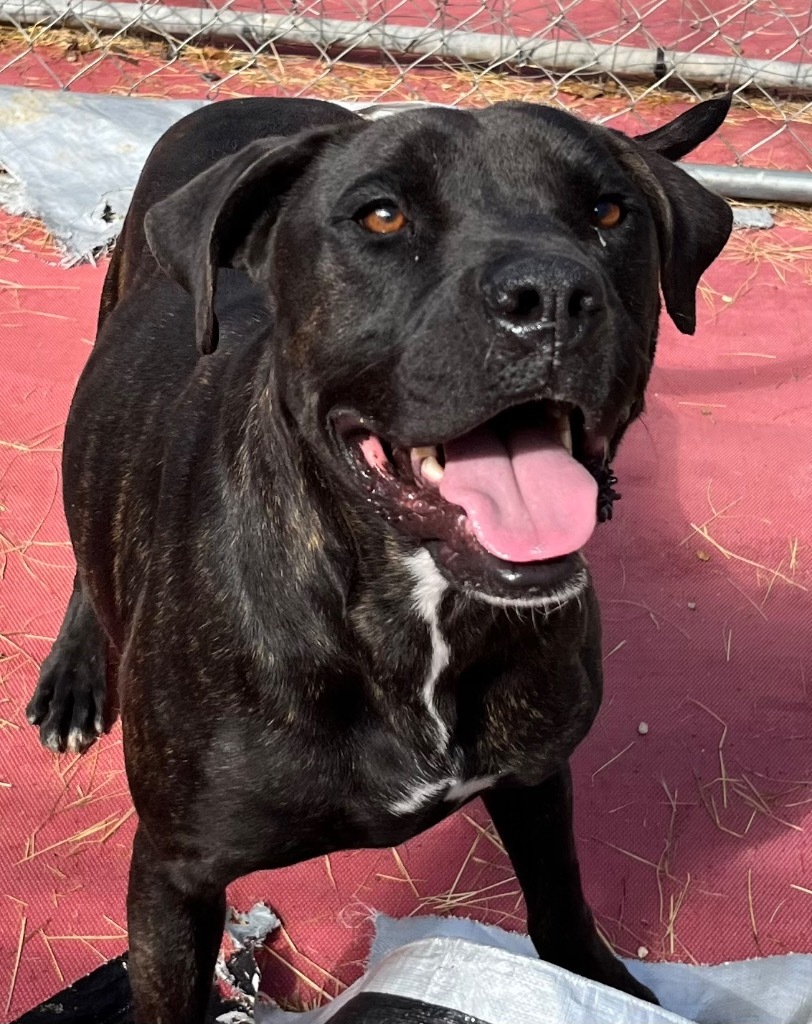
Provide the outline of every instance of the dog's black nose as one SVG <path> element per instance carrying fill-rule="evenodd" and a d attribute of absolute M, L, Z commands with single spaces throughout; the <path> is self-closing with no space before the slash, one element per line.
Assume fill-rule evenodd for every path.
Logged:
<path fill-rule="evenodd" d="M 600 287 L 589 268 L 572 259 L 554 256 L 541 256 L 521 259 L 503 258 L 490 265 L 482 278 L 482 292 L 487 311 L 500 326 L 516 334 L 534 339 L 549 332 L 551 340 L 569 338 L 575 331 L 576 327 L 602 308 Z"/>

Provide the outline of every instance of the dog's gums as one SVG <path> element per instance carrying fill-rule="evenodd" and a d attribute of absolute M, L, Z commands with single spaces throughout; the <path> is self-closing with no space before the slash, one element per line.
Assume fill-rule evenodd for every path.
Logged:
<path fill-rule="evenodd" d="M 581 410 L 563 403 L 533 402 L 510 409 L 446 444 L 407 446 L 393 444 L 369 429 L 362 417 L 343 415 L 339 431 L 355 479 L 381 515 L 402 532 L 422 542 L 438 542 L 450 551 L 465 555 L 468 569 L 478 556 L 486 569 L 498 561 L 514 564 L 517 576 L 536 563 L 557 561 L 577 551 L 588 540 L 596 522 L 611 518 L 612 503 L 619 495 L 612 489 L 616 479 L 607 462 L 608 444 L 604 438 L 587 436 Z"/>

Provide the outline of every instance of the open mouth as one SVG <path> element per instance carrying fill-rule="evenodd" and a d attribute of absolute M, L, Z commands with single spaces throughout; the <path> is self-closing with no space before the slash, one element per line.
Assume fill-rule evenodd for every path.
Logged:
<path fill-rule="evenodd" d="M 447 574 L 484 593 L 491 588 L 497 595 L 528 596 L 561 588 L 582 565 L 578 553 L 590 537 L 598 520 L 610 517 L 615 479 L 608 465 L 605 439 L 588 435 L 580 409 L 560 402 L 538 401 L 508 409 L 465 434 L 446 443 L 414 447 L 396 446 L 367 428 L 361 419 L 343 416 L 337 427 L 362 488 L 380 513 L 400 531 L 424 543 Z"/>

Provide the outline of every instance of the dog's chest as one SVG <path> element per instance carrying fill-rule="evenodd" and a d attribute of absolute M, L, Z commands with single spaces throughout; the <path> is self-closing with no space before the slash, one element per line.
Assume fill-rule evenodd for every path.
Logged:
<path fill-rule="evenodd" d="M 397 744 L 405 743 L 407 752 L 400 760 L 400 772 L 388 782 L 385 803 L 392 814 L 406 816 L 420 812 L 433 805 L 444 804 L 450 810 L 491 787 L 508 774 L 510 767 L 506 761 L 495 765 L 490 758 L 487 767 L 460 746 L 454 734 L 456 723 L 442 696 L 441 688 L 453 655 L 453 638 L 444 630 L 440 614 L 440 608 L 447 586 L 427 552 L 423 551 L 407 560 L 407 567 L 413 580 L 412 607 L 419 621 L 419 630 L 416 642 L 419 668 L 411 685 L 417 693 L 417 700 L 412 702 L 409 724 L 405 722 L 401 735 L 392 739 Z M 410 730 L 421 742 L 415 742 L 410 750 L 406 738 Z"/>
<path fill-rule="evenodd" d="M 342 806 L 397 819 L 443 816 L 480 793 L 501 785 L 540 783 L 568 755 L 589 727 L 598 695 L 567 645 L 551 654 L 549 639 L 542 639 L 531 616 L 524 622 L 497 615 L 450 591 L 429 553 L 423 550 L 403 560 L 411 578 L 397 613 L 387 604 L 373 621 L 370 674 L 355 723 L 356 746 L 344 750 L 341 774 L 349 782 L 340 800 Z"/>
<path fill-rule="evenodd" d="M 356 775 L 350 802 L 356 806 L 363 804 L 367 812 L 397 819 L 407 819 L 428 814 L 436 818 L 443 817 L 477 795 L 492 787 L 509 774 L 498 766 L 480 764 L 470 752 L 461 748 L 451 740 L 445 730 L 440 730 L 436 708 L 421 714 L 417 707 L 402 715 L 399 729 L 385 728 L 376 729 L 374 748 L 368 747 L 362 753 L 363 769 Z"/>

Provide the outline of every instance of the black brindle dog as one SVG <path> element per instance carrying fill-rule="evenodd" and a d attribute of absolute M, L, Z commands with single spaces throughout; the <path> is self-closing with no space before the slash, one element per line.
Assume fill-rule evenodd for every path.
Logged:
<path fill-rule="evenodd" d="M 696 283 L 729 237 L 730 208 L 673 164 L 718 128 L 730 104 L 726 98 L 699 104 L 666 126 L 636 140 L 543 106 L 507 102 L 478 112 L 421 108 L 371 122 L 326 102 L 268 99 L 218 103 L 181 121 L 162 138 L 147 162 L 105 283 L 98 338 L 71 407 L 64 447 L 64 502 L 78 569 L 67 615 L 27 712 L 48 748 L 81 752 L 110 721 L 105 669 L 117 674 L 128 778 L 139 818 L 129 883 L 130 968 L 137 1024 L 198 1024 L 203 1014 L 223 925 L 225 885 L 239 876 L 347 848 L 395 846 L 432 825 L 481 792 L 527 898 L 529 932 L 542 959 L 652 1000 L 600 941 L 582 893 L 572 832 L 569 757 L 596 717 L 602 686 L 599 612 L 581 548 L 615 496 L 609 465 L 625 429 L 640 414 L 655 347 L 661 299 L 681 332 L 694 331 Z"/>

